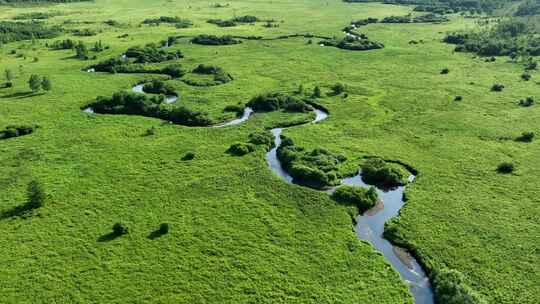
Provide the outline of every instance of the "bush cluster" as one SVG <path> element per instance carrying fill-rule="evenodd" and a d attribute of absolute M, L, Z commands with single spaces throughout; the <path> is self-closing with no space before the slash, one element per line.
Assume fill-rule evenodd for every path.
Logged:
<path fill-rule="evenodd" d="M 249 138 L 248 142 L 254 145 L 260 145 L 265 146 L 265 147 L 267 151 L 271 149 L 274 145 L 274 137 L 271 132 L 267 131 L 263 131 L 259 132 L 254 132 L 250 134 L 249 133 Z"/>
<path fill-rule="evenodd" d="M 0 43 L 7 43 L 15 41 L 25 40 L 42 39 L 49 39 L 54 38 L 58 36 L 62 33 L 62 28 L 57 26 L 49 27 L 40 22 L 33 21 L 31 22 L 16 22 L 0 21 Z"/>
<path fill-rule="evenodd" d="M 371 187 L 368 189 L 346 185 L 338 187 L 335 192 L 332 194 L 332 198 L 337 201 L 344 204 L 350 204 L 354 205 L 359 209 L 360 213 L 362 213 L 370 209 L 376 205 L 379 199 L 378 194 L 375 188 Z"/>
<path fill-rule="evenodd" d="M 292 112 L 309 112 L 313 110 L 311 106 L 304 101 L 292 96 L 277 92 L 272 93 L 268 93 L 257 96 L 253 98 L 248 102 L 247 106 L 252 108 L 256 112 L 265 112 L 276 111 L 282 109 Z"/>
<path fill-rule="evenodd" d="M 237 25 L 239 23 L 254 23 L 259 21 L 259 18 L 258 18 L 254 16 L 246 15 L 244 16 L 239 16 L 229 19 L 224 20 L 222 19 L 211 19 L 207 20 L 207 23 L 209 23 L 217 25 L 221 27 L 233 27 Z"/>
<path fill-rule="evenodd" d="M 114 94 L 110 97 L 99 96 L 94 103 L 87 105 L 93 108 L 95 113 L 106 114 L 114 114 L 137 115 L 158 118 L 170 121 L 176 124 L 191 126 L 206 126 L 211 124 L 211 120 L 208 118 L 206 113 L 197 111 L 193 111 L 182 106 L 172 108 L 163 106 L 164 96 L 148 96 L 141 94 L 122 91 Z"/>
<path fill-rule="evenodd" d="M 161 17 L 157 18 L 152 18 L 146 19 L 142 22 L 143 24 L 154 25 L 158 25 L 162 23 L 173 24 L 174 24 L 176 28 L 187 28 L 192 26 L 193 24 L 191 20 L 178 17 L 159 16 Z"/>
<path fill-rule="evenodd" d="M 277 150 L 277 156 L 283 167 L 293 178 L 295 183 L 318 189 L 322 189 L 326 187 L 338 185 L 340 182 L 340 175 L 338 171 L 338 165 L 346 160 L 344 156 L 333 153 L 325 149 L 315 149 L 311 151 L 307 151 L 303 148 L 294 145 L 293 141 L 289 138 L 283 136 L 281 145 Z"/>
<path fill-rule="evenodd" d="M 235 156 L 242 156 L 252 152 L 255 151 L 255 145 L 254 145 L 250 143 L 235 143 L 231 145 L 227 151 L 227 153 L 228 153 Z"/>
<path fill-rule="evenodd" d="M 508 174 L 513 172 L 515 169 L 515 168 L 514 164 L 508 162 L 504 162 L 500 164 L 499 164 L 497 168 L 497 172 L 504 174 Z"/>
<path fill-rule="evenodd" d="M 485 301 L 465 283 L 465 278 L 461 273 L 455 270 L 443 269 L 442 270 L 436 271 L 433 276 L 434 280 L 433 281 L 435 297 L 436 303 L 461 304 L 485 304 Z"/>
<path fill-rule="evenodd" d="M 156 63 L 183 58 L 182 51 L 178 50 L 170 52 L 156 46 L 152 45 L 148 45 L 144 47 L 132 47 L 128 49 L 125 53 L 125 57 L 134 59 L 134 63 Z"/>
<path fill-rule="evenodd" d="M 232 36 L 220 36 L 201 34 L 191 39 L 191 42 L 195 44 L 208 45 L 212 45 L 216 46 L 221 45 L 232 45 L 241 43 L 242 41 L 232 38 Z"/>
<path fill-rule="evenodd" d="M 491 88 L 491 91 L 496 92 L 501 92 L 505 87 L 504 85 L 500 84 L 493 84 Z"/>
<path fill-rule="evenodd" d="M 37 127 L 38 126 L 22 125 L 8 125 L 4 130 L 0 131 L 0 139 L 6 139 L 21 136 L 27 135 L 33 133 Z"/>
<path fill-rule="evenodd" d="M 522 99 L 519 101 L 519 105 L 523 107 L 529 107 L 533 105 L 534 105 L 535 101 L 533 97 L 528 97 L 524 99 Z"/>
<path fill-rule="evenodd" d="M 174 78 L 179 78 L 185 75 L 186 71 L 182 67 L 180 64 L 171 64 L 166 66 L 162 68 L 150 68 L 142 64 L 132 63 L 128 61 L 117 58 L 111 58 L 104 61 L 98 63 L 89 67 L 93 69 L 97 72 L 122 73 L 140 73 L 161 74 L 168 75 Z"/>
<path fill-rule="evenodd" d="M 319 44 L 326 46 L 331 46 L 336 47 L 341 49 L 357 51 L 363 51 L 376 49 L 380 49 L 384 48 L 384 44 L 369 40 L 365 35 L 358 38 L 351 36 L 347 36 L 340 40 L 338 39 L 329 39 L 320 41 Z"/>
<path fill-rule="evenodd" d="M 171 96 L 172 95 L 177 95 L 173 86 L 163 81 L 158 79 L 155 79 L 150 82 L 145 84 L 144 83 L 143 90 L 144 92 L 154 94 L 162 94 Z"/>
<path fill-rule="evenodd" d="M 392 167 L 383 160 L 379 158 L 369 158 L 361 165 L 362 178 L 367 184 L 374 185 L 382 188 L 395 187 L 400 186 L 406 184 L 406 177 L 402 170 Z"/>
<path fill-rule="evenodd" d="M 520 136 L 516 138 L 517 141 L 526 142 L 532 142 L 535 136 L 536 135 L 532 132 L 523 132 Z"/>

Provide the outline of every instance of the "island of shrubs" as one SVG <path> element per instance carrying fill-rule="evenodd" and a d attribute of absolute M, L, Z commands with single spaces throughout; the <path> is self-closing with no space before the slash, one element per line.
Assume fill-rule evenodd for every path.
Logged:
<path fill-rule="evenodd" d="M 369 40 L 366 35 L 360 34 L 354 36 L 348 35 L 341 40 L 337 39 L 331 39 L 323 40 L 319 42 L 320 45 L 337 47 L 341 49 L 357 51 L 363 51 L 376 49 L 380 49 L 384 48 L 384 44 L 377 42 Z"/>
<path fill-rule="evenodd" d="M 403 170 L 397 166 L 393 166 L 387 163 L 383 160 L 379 158 L 373 157 L 374 158 L 369 158 L 362 164 L 361 169 L 362 177 L 363 181 L 370 185 L 374 185 L 380 188 L 390 188 L 405 185 L 407 181 L 407 177 Z"/>
<path fill-rule="evenodd" d="M 186 71 L 178 64 L 171 64 L 164 67 L 160 68 L 149 67 L 143 64 L 132 63 L 132 62 L 118 58 L 111 58 L 104 61 L 98 63 L 86 68 L 88 69 L 92 69 L 96 72 L 123 73 L 138 73 L 161 74 L 168 75 L 174 78 L 179 78 L 185 75 Z"/>
<path fill-rule="evenodd" d="M 183 58 L 182 51 L 178 50 L 172 52 L 164 50 L 163 48 L 160 48 L 153 44 L 149 44 L 144 47 L 134 47 L 128 48 L 124 55 L 128 58 L 134 59 L 134 63 L 157 63 L 171 60 L 175 60 Z"/>
<path fill-rule="evenodd" d="M 22 125 L 10 125 L 5 127 L 5 129 L 0 131 L 0 139 L 5 139 L 28 135 L 34 132 L 37 127 L 38 126 Z"/>
<path fill-rule="evenodd" d="M 266 112 L 277 111 L 282 109 L 289 112 L 308 112 L 313 111 L 313 107 L 304 101 L 296 97 L 277 92 L 276 92 L 259 95 L 251 99 L 246 106 L 250 107 L 256 112 Z"/>
<path fill-rule="evenodd" d="M 273 137 L 271 133 L 267 131 L 262 131 L 260 132 L 255 132 L 250 134 L 247 143 L 235 143 L 231 145 L 227 151 L 227 153 L 237 156 L 242 156 L 255 151 L 257 146 L 263 146 L 267 152 L 274 146 L 274 142 Z"/>
<path fill-rule="evenodd" d="M 188 28 L 192 26 L 193 24 L 191 20 L 178 17 L 159 16 L 161 17 L 157 18 L 152 18 L 146 19 L 142 22 L 143 24 L 152 25 L 160 25 L 161 23 L 172 24 L 177 28 Z"/>
<path fill-rule="evenodd" d="M 378 194 L 375 188 L 371 187 L 367 189 L 360 187 L 355 187 L 347 185 L 343 185 L 336 189 L 332 196 L 333 199 L 340 203 L 353 205 L 357 207 L 360 213 L 363 213 L 376 205 L 379 199 Z"/>
<path fill-rule="evenodd" d="M 184 79 L 183 78 L 183 82 L 189 85 L 196 86 L 201 86 L 205 87 L 210 86 L 214 86 L 227 83 L 233 80 L 233 78 L 230 74 L 226 72 L 221 68 L 216 66 L 200 64 L 191 72 L 195 74 L 206 75 L 213 75 L 213 80 Z"/>
<path fill-rule="evenodd" d="M 339 185 L 341 182 L 338 170 L 338 165 L 346 160 L 344 156 L 336 154 L 324 149 L 315 149 L 311 151 L 307 151 L 303 148 L 294 145 L 293 141 L 289 138 L 282 136 L 282 142 L 280 146 L 277 150 L 277 156 L 286 172 L 292 176 L 295 183 L 318 189 L 322 189 L 333 186 Z"/>
<path fill-rule="evenodd" d="M 260 21 L 258 17 L 247 15 L 245 16 L 239 16 L 229 19 L 225 20 L 219 19 L 210 19 L 206 22 L 217 25 L 221 27 L 231 27 L 235 26 L 239 23 L 254 23 Z"/>
<path fill-rule="evenodd" d="M 177 94 L 175 91 L 173 86 L 168 83 L 164 82 L 163 80 L 155 79 L 145 84 L 144 83 L 143 88 L 142 88 L 144 92 L 154 94 L 161 94 L 169 96 L 173 96 L 171 95 L 177 96 Z"/>
<path fill-rule="evenodd" d="M 112 97 L 106 97 L 100 96 L 96 98 L 96 101 L 88 105 L 95 113 L 104 114 L 115 114 L 138 115 L 157 118 L 169 121 L 175 124 L 190 126 L 207 126 L 212 123 L 205 112 L 193 111 L 183 107 L 171 107 L 164 105 L 164 96 L 148 96 L 141 94 L 122 91 L 114 94 Z"/>
<path fill-rule="evenodd" d="M 191 42 L 195 44 L 206 45 L 212 45 L 216 46 L 221 45 L 229 45 L 240 44 L 242 41 L 235 39 L 231 36 L 220 36 L 201 34 L 191 39 Z"/>

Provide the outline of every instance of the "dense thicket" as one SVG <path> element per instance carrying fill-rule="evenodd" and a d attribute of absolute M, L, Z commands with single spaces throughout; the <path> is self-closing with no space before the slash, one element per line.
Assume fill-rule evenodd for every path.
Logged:
<path fill-rule="evenodd" d="M 483 304 L 486 302 L 466 284 L 464 276 L 459 271 L 447 269 L 443 269 L 435 272 L 433 276 L 434 278 L 433 282 L 435 297 L 437 303 L 452 304 Z"/>
<path fill-rule="evenodd" d="M 346 185 L 338 187 L 335 192 L 332 194 L 332 198 L 337 201 L 344 204 L 349 204 L 353 205 L 357 207 L 360 213 L 362 213 L 368 210 L 376 205 L 379 198 L 376 190 L 373 186 L 368 189 Z"/>
<path fill-rule="evenodd" d="M 276 111 L 282 109 L 286 111 L 293 112 L 309 112 L 313 110 L 313 108 L 303 100 L 278 92 L 268 93 L 257 96 L 253 98 L 248 102 L 247 106 L 252 108 L 256 112 L 265 112 Z"/>
<path fill-rule="evenodd" d="M 325 149 L 315 149 L 311 151 L 307 151 L 303 148 L 294 145 L 293 141 L 289 138 L 283 137 L 281 146 L 277 150 L 277 156 L 283 167 L 293 178 L 293 182 L 317 189 L 321 189 L 340 184 L 340 175 L 338 171 L 338 165 L 346 160 L 344 156 L 333 153 Z"/>
<path fill-rule="evenodd" d="M 540 56 L 540 37 L 535 32 L 534 25 L 525 20 L 516 20 L 504 21 L 492 27 L 486 27 L 479 31 L 461 31 L 448 34 L 444 39 L 444 42 L 457 45 L 454 51 L 461 52 L 472 52 L 482 56 L 510 56 L 514 58 L 528 56 Z"/>
<path fill-rule="evenodd" d="M 0 139 L 6 139 L 21 136 L 27 135 L 33 133 L 36 128 L 36 126 L 24 125 L 10 125 L 5 128 L 5 129 L 0 131 Z"/>
<path fill-rule="evenodd" d="M 393 4 L 416 5 L 422 8 L 423 11 L 442 12 L 454 13 L 455 12 L 461 12 L 482 13 L 480 12 L 490 13 L 494 11 L 495 9 L 500 8 L 508 2 L 504 0 L 383 0 L 379 2 L 383 2 L 389 4 Z M 342 0 L 345 2 L 351 3 L 372 2 L 377 2 L 372 0 Z"/>
<path fill-rule="evenodd" d="M 217 25 L 221 27 L 231 27 L 235 26 L 239 23 L 253 23 L 259 21 L 259 18 L 250 15 L 247 15 L 243 16 L 239 16 L 229 19 L 224 20 L 222 19 L 210 19 L 206 22 Z"/>
<path fill-rule="evenodd" d="M 191 126 L 206 126 L 211 124 L 211 121 L 204 112 L 192 111 L 184 107 L 179 107 L 171 108 L 163 105 L 164 100 L 163 96 L 151 96 L 130 92 L 122 92 L 114 93 L 112 97 L 106 97 L 100 96 L 96 98 L 96 101 L 88 105 L 93 109 L 95 113 L 106 114 L 114 114 L 137 115 L 158 118 L 170 121 L 176 124 Z"/>
<path fill-rule="evenodd" d="M 379 158 L 369 158 L 361 165 L 362 178 L 367 184 L 374 185 L 383 188 L 394 187 L 406 184 L 406 177 L 403 171 L 395 167 L 391 166 L 383 160 Z"/>
<path fill-rule="evenodd" d="M 173 95 L 177 95 L 173 86 L 163 81 L 158 79 L 155 79 L 150 82 L 145 84 L 144 83 L 143 90 L 144 92 L 154 94 L 162 94 L 170 96 Z"/>
<path fill-rule="evenodd" d="M 234 37 L 228 36 L 219 36 L 202 34 L 195 37 L 191 39 L 191 42 L 196 44 L 207 45 L 229 45 L 238 44 L 242 42 L 242 41 L 232 38 Z"/>
<path fill-rule="evenodd" d="M 357 51 L 363 51 L 376 49 L 380 49 L 384 48 L 384 44 L 374 41 L 367 39 L 367 36 L 356 37 L 354 36 L 347 36 L 341 40 L 335 39 L 331 39 L 320 41 L 319 44 L 326 46 L 333 46 L 341 49 Z"/>
<path fill-rule="evenodd" d="M 0 21 L 0 42 L 5 43 L 22 40 L 41 39 L 48 39 L 56 37 L 63 31 L 60 27 L 56 26 L 49 27 L 40 22 L 16 22 Z"/>
<path fill-rule="evenodd" d="M 174 24 L 176 28 L 187 28 L 192 26 L 193 24 L 191 20 L 183 18 L 177 17 L 159 16 L 161 17 L 156 18 L 152 18 L 146 19 L 141 23 L 145 24 L 154 25 L 158 25 L 162 23 L 173 24 Z"/>
<path fill-rule="evenodd" d="M 183 58 L 182 52 L 179 50 L 173 51 L 171 52 L 153 45 L 148 45 L 144 47 L 137 47 L 139 46 L 129 48 L 125 53 L 125 57 L 134 59 L 134 63 L 157 63 L 170 60 L 175 60 Z"/>
<path fill-rule="evenodd" d="M 171 64 L 161 68 L 149 67 L 143 64 L 139 64 L 128 61 L 118 58 L 110 58 L 89 67 L 90 69 L 94 69 L 95 72 L 123 73 L 134 73 L 157 74 L 163 74 L 168 75 L 174 78 L 178 78 L 183 76 L 186 72 L 180 64 Z"/>

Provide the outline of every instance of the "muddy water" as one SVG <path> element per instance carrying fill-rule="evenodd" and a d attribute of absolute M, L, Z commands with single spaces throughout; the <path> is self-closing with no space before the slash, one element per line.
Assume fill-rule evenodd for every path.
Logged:
<path fill-rule="evenodd" d="M 387 240 L 383 238 L 384 224 L 390 219 L 398 215 L 399 211 L 405 204 L 403 197 L 404 187 L 398 187 L 390 190 L 384 190 L 378 189 L 379 196 L 382 200 L 377 205 L 363 214 L 358 216 L 355 228 L 356 233 L 359 238 L 368 242 L 375 248 L 382 253 L 387 260 L 399 273 L 402 278 L 409 286 L 410 291 L 413 295 L 415 304 L 434 304 L 433 294 L 429 280 L 418 262 L 404 249 L 394 246 Z M 266 155 L 266 159 L 269 166 L 272 171 L 281 178 L 288 183 L 293 183 L 293 179 L 282 167 L 277 155 L 277 149 L 281 144 L 281 140 L 282 128 L 275 128 L 270 131 L 274 136 L 275 147 L 270 150 Z M 342 184 L 358 187 L 369 187 L 362 180 L 360 171 L 358 174 L 352 177 L 342 179 Z M 329 113 L 319 110 L 315 110 L 316 117 L 311 123 L 317 123 L 327 118 Z M 336 188 L 326 190 L 327 193 L 332 193 Z M 414 182 L 414 176 L 410 176 L 409 182 Z"/>

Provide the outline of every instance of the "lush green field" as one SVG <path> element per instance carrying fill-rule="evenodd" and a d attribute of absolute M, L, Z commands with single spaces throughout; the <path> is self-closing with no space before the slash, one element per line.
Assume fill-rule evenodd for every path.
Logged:
<path fill-rule="evenodd" d="M 26 12 L 59 11 L 63 14 L 46 20 L 50 24 L 62 24 L 66 19 L 79 21 L 64 27 L 102 31 L 94 37 L 73 37 L 90 43 L 100 40 L 110 48 L 93 60 L 74 60 L 72 50 L 53 51 L 44 47 L 45 41 L 9 43 L 0 48 L 0 72 L 7 68 L 15 72 L 14 88 L 0 88 L 0 130 L 10 124 L 37 124 L 41 127 L 32 135 L 0 141 L 0 213 L 25 203 L 25 187 L 32 178 L 40 180 L 49 196 L 44 207 L 27 217 L 0 217 L 0 289 L 3 303 L 411 303 L 412 299 L 405 284 L 380 255 L 354 235 L 348 209 L 335 203 L 324 193 L 285 184 L 268 170 L 263 149 L 240 158 L 224 153 L 232 143 L 245 141 L 250 133 L 286 121 L 301 119 L 303 114 L 278 113 L 256 114 L 245 124 L 222 129 L 174 126 L 151 118 L 117 115 L 88 115 L 79 109 L 97 97 L 127 89 L 150 75 L 87 73 L 81 69 L 105 58 L 118 56 L 129 47 L 162 40 L 172 35 L 218 34 L 275 36 L 302 33 L 340 37 L 342 28 L 355 19 L 408 14 L 410 7 L 375 4 L 346 4 L 338 0 L 272 1 L 238 0 L 226 8 L 213 8 L 211 1 L 101 1 L 50 6 L 0 7 L 0 19 L 8 19 Z M 179 104 L 207 112 L 215 123 L 235 116 L 222 111 L 226 105 L 245 104 L 256 94 L 272 91 L 293 92 L 301 83 L 308 91 L 318 84 L 327 93 L 336 82 L 347 84 L 349 98 L 325 97 L 318 100 L 330 110 L 330 117 L 320 124 L 300 126 L 283 132 L 305 148 L 324 147 L 349 157 L 344 169 L 358 166 L 363 156 L 376 155 L 409 163 L 421 172 L 407 191 L 409 200 L 396 224 L 404 242 L 415 249 L 430 271 L 447 267 L 464 273 L 468 283 L 490 303 L 538 303 L 540 291 L 540 196 L 540 142 L 524 143 L 511 140 L 526 130 L 540 134 L 540 106 L 518 107 L 517 100 L 530 96 L 540 99 L 540 72 L 534 71 L 529 82 L 520 80 L 523 67 L 503 57 L 492 63 L 461 53 L 452 53 L 453 46 L 440 42 L 447 31 L 474 27 L 474 20 L 454 16 L 449 24 L 375 24 L 359 29 L 372 39 L 386 44 L 384 50 L 353 52 L 308 43 L 306 38 L 269 41 L 247 41 L 233 46 L 201 46 L 182 39 L 170 49 L 181 49 L 186 57 L 178 61 L 189 70 L 202 63 L 221 66 L 235 78 L 233 82 L 209 88 L 191 87 L 178 80 L 169 81 L 180 93 Z M 235 14 L 280 20 L 278 28 L 264 28 L 262 23 L 223 28 L 205 22 L 211 18 L 229 19 Z M 178 16 L 193 20 L 194 27 L 180 30 L 170 25 L 138 26 L 144 19 L 161 16 Z M 31 74 L 48 75 L 53 83 L 53 91 L 31 95 L 26 82 Z M 112 240 L 105 238 L 116 221 L 128 224 L 131 234 Z M 498 163 L 512 161 L 518 166 L 515 174 L 503 175 L 496 173 Z M 171 233 L 153 240 L 147 238 L 163 221 L 171 225 Z M 489 92 L 494 82 L 506 85 L 502 92 Z M 180 160 L 188 150 L 197 153 L 193 161 Z M 112 19 L 120 22 L 120 26 L 111 27 L 101 22 Z M 143 136 L 151 126 L 157 128 L 154 136 Z M 409 40 L 424 40 L 424 44 L 410 45 Z M 464 98 L 460 103 L 453 100 L 458 94 Z M 449 75 L 439 74 L 447 66 Z M 129 38 L 116 38 L 127 32 Z"/>

